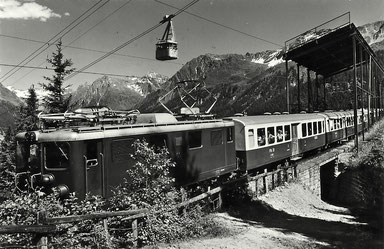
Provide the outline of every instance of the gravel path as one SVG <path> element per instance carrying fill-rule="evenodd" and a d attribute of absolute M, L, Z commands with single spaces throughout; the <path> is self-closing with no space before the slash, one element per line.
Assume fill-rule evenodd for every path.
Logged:
<path fill-rule="evenodd" d="M 226 237 L 201 239 L 183 242 L 171 245 L 161 245 L 160 248 L 200 249 L 207 248 L 259 248 L 263 249 L 288 248 L 377 248 L 384 249 L 384 243 L 382 237 L 376 238 L 366 223 L 358 221 L 347 208 L 334 206 L 324 202 L 298 184 L 290 184 L 279 188 L 237 209 L 232 209 L 225 212 L 214 214 L 216 220 L 231 231 L 231 235 Z"/>

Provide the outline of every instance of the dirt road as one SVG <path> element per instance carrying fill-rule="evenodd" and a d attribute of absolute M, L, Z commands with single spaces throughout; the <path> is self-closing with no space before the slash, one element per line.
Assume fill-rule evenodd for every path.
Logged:
<path fill-rule="evenodd" d="M 231 236 L 219 238 L 209 238 L 177 243 L 172 245 L 163 245 L 159 248 L 198 249 L 209 248 L 274 248 L 357 248 L 384 248 L 383 237 L 371 231 L 370 227 L 365 223 L 352 216 L 347 208 L 334 206 L 326 203 L 298 184 L 291 184 L 286 186 L 282 186 L 252 202 L 235 209 L 231 209 L 224 212 L 215 214 L 215 219 L 225 227 L 230 229 Z"/>

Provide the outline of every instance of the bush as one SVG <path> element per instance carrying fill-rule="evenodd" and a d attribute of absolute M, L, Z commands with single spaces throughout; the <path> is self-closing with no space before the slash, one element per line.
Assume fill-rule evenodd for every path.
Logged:
<path fill-rule="evenodd" d="M 183 211 L 171 208 L 176 204 L 181 202 L 181 191 L 174 186 L 174 180 L 168 173 L 175 165 L 170 159 L 169 154 L 165 148 L 156 148 L 149 146 L 147 142 L 138 140 L 134 143 L 135 153 L 131 156 L 137 161 L 132 169 L 127 172 L 127 181 L 117 188 L 113 197 L 107 200 L 97 196 L 88 196 L 80 202 L 73 193 L 68 199 L 60 200 L 53 195 L 44 196 L 42 192 L 37 191 L 30 193 L 15 193 L 8 199 L 0 203 L 0 225 L 21 224 L 27 225 L 35 224 L 38 212 L 45 211 L 49 217 L 87 214 L 95 212 L 125 210 L 139 208 L 145 208 L 149 209 L 149 215 L 139 222 L 139 243 L 144 244 L 153 244 L 202 236 L 212 234 L 219 235 L 222 228 L 210 218 L 205 216 L 199 205 L 190 205 Z M 122 219 L 122 217 L 109 218 L 106 225 L 103 220 L 97 219 L 58 225 L 60 232 L 50 235 L 49 248 L 127 248 L 133 245 L 132 227 L 132 221 Z M 35 243 L 31 235 L 30 234 L 0 236 L 0 246 L 32 247 Z"/>

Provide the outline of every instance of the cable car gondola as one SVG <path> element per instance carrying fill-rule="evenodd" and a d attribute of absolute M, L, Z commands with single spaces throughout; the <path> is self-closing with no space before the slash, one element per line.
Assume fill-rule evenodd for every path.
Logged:
<path fill-rule="evenodd" d="M 168 22 L 167 26 L 161 40 L 160 41 L 156 43 L 156 59 L 159 60 L 163 61 L 168 60 L 173 60 L 178 58 L 178 52 L 177 43 L 175 40 L 172 21 L 171 19 L 175 16 L 173 15 L 166 15 L 160 23 L 163 23 Z"/>

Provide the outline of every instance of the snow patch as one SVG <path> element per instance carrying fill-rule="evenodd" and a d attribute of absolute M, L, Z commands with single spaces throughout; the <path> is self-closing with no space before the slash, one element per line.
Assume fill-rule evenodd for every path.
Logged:
<path fill-rule="evenodd" d="M 6 88 L 16 94 L 20 99 L 24 99 L 28 97 L 28 90 L 23 90 L 17 89 L 12 86 L 6 86 Z M 40 100 L 47 96 L 47 92 L 42 89 L 35 89 L 36 94 L 38 99 Z"/>

